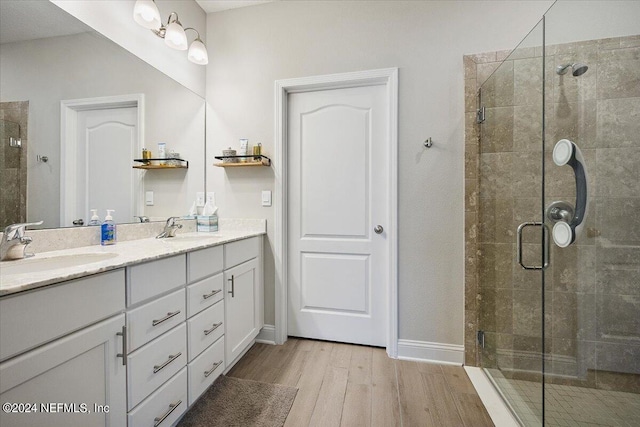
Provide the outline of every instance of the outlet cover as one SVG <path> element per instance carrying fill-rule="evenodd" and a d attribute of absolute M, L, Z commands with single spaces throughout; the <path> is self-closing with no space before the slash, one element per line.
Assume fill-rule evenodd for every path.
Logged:
<path fill-rule="evenodd" d="M 215 198 L 215 192 L 207 192 L 207 197 L 206 201 L 215 206 L 216 203 Z"/>

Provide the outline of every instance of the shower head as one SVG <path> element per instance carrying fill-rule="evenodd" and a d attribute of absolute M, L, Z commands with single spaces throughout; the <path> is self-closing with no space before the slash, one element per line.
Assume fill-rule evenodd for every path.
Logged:
<path fill-rule="evenodd" d="M 587 65 L 580 63 L 575 63 L 571 64 L 560 65 L 556 67 L 556 73 L 559 75 L 565 75 L 570 67 L 572 70 L 572 75 L 576 77 L 583 75 L 588 69 Z"/>

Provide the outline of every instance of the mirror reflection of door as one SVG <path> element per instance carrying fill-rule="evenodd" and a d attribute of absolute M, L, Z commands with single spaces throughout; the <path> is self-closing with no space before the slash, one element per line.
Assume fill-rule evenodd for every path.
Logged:
<path fill-rule="evenodd" d="M 91 217 L 91 209 L 97 209 L 99 218 L 103 222 L 107 209 L 114 209 L 113 219 L 116 223 L 131 222 L 136 215 L 142 215 L 142 205 L 143 175 L 132 168 L 132 161 L 140 151 L 140 145 L 144 138 L 144 94 L 129 94 L 116 96 L 61 101 L 61 226 L 72 226 L 81 219 L 83 224 L 88 224 Z"/>
<path fill-rule="evenodd" d="M 75 212 L 74 218 L 66 218 L 66 223 L 82 218 L 87 225 L 91 217 L 90 209 L 97 209 L 100 220 L 104 220 L 107 209 L 114 209 L 113 218 L 116 223 L 130 222 L 137 213 L 134 198 L 135 178 L 131 163 L 135 155 L 138 144 L 137 137 L 137 106 L 127 108 L 110 108 L 79 111 L 77 118 L 77 138 L 76 151 L 77 171 L 75 187 L 75 197 L 69 198 L 67 202 L 75 205 L 72 211 Z"/>

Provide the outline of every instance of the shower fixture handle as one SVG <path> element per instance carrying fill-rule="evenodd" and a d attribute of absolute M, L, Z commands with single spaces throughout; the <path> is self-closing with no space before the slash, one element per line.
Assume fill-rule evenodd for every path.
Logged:
<path fill-rule="evenodd" d="M 574 215 L 574 210 L 573 206 L 569 203 L 564 201 L 554 201 L 547 207 L 546 212 L 547 219 L 554 223 L 561 221 L 570 222 Z"/>
<path fill-rule="evenodd" d="M 548 219 L 555 223 L 552 231 L 553 239 L 557 246 L 564 248 L 575 242 L 576 237 L 581 233 L 583 229 L 588 207 L 588 176 L 585 165 L 584 158 L 580 150 L 575 143 L 567 139 L 562 139 L 556 143 L 553 152 L 553 160 L 555 164 L 559 166 L 568 165 L 572 167 L 575 178 L 576 196 L 575 209 L 568 202 L 558 201 L 554 202 L 547 208 L 546 213 Z"/>

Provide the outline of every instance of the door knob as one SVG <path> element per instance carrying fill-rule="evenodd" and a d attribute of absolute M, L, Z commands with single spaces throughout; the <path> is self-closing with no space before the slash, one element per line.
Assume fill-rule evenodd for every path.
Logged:
<path fill-rule="evenodd" d="M 382 226 L 380 225 L 378 225 L 374 227 L 374 232 L 377 234 L 381 234 L 384 230 Z"/>

